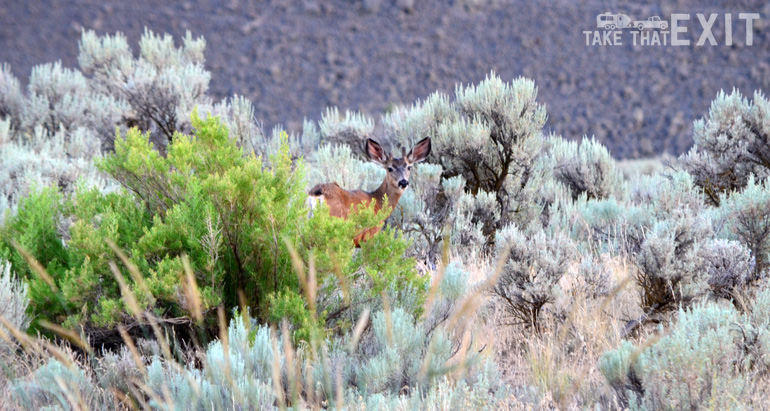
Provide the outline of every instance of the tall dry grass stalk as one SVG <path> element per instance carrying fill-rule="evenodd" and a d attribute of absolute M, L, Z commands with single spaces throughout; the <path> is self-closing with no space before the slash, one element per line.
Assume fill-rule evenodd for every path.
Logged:
<path fill-rule="evenodd" d="M 503 326 L 490 291 L 502 272 L 508 254 L 504 253 L 494 262 L 483 260 L 467 268 L 473 289 L 458 301 L 440 325 L 455 342 L 454 354 L 441 368 L 429 369 L 434 352 L 435 334 L 429 341 L 419 375 L 424 378 L 441 375 L 453 382 L 460 380 L 479 353 L 485 356 L 497 356 L 507 383 L 513 387 L 537 386 L 541 406 L 563 409 L 578 408 L 591 404 L 612 405 L 612 391 L 596 368 L 602 353 L 616 347 L 620 340 L 619 320 L 609 315 L 608 311 L 633 313 L 636 308 L 634 283 L 628 281 L 628 270 L 621 259 L 614 264 L 613 278 L 616 286 L 605 299 L 591 300 L 572 289 L 569 274 L 563 279 L 565 292 L 551 309 L 542 334 L 537 336 L 516 327 Z M 311 333 L 309 344 L 299 347 L 292 345 L 290 326 L 284 320 L 280 330 L 271 329 L 271 343 L 274 354 L 271 365 L 275 405 L 280 408 L 341 408 L 345 406 L 346 385 L 340 368 L 333 368 L 321 333 Z M 121 269 L 113 261 L 109 264 L 121 291 L 127 310 L 142 327 L 148 327 L 160 348 L 164 364 L 190 378 L 174 349 L 175 344 L 153 313 L 142 309 L 135 292 L 145 293 L 141 273 L 120 251 L 114 249 L 134 284 L 129 285 Z M 177 408 L 168 386 L 150 387 L 146 385 L 148 359 L 144 357 L 126 327 L 120 326 L 118 330 L 140 377 L 127 382 L 128 392 L 115 390 L 114 394 L 123 409 L 146 409 L 155 404 L 170 409 Z M 71 353 L 44 339 L 33 337 L 11 327 L 4 318 L 0 322 L 9 332 L 0 333 L 0 337 L 18 344 L 38 357 L 51 356 L 74 368 L 77 362 Z M 318 286 L 312 253 L 306 264 L 287 242 L 306 303 L 314 322 Z M 182 290 L 194 321 L 200 322 L 203 315 L 196 280 L 187 259 L 183 257 Z M 46 329 L 89 355 L 96 354 L 80 333 L 44 322 Z M 426 313 L 434 306 L 449 257 L 445 251 L 437 269 L 433 272 L 424 307 Z M 371 309 L 365 306 L 352 331 L 348 352 L 354 355 L 371 319 Z M 225 353 L 229 352 L 228 325 L 225 310 L 220 307 L 217 311 L 219 337 Z M 225 354 L 224 371 L 228 387 L 236 402 L 241 395 L 231 373 L 230 357 Z M 388 330 L 388 343 L 394 345 L 390 301 L 383 292 L 382 305 Z M 313 367 L 322 367 L 323 381 L 313 381 Z M 523 404 L 513 397 L 503 404 L 516 409 Z M 75 410 L 82 405 L 84 399 L 66 398 Z M 493 308 L 491 315 L 481 315 L 483 306 Z M 191 386 L 199 393 L 200 387 L 190 379 Z M 47 274 L 41 268 L 41 279 Z M 250 319 L 243 322 L 249 327 Z"/>

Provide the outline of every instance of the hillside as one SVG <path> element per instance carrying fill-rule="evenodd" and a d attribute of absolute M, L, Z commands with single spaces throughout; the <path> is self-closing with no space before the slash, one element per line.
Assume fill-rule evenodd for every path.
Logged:
<path fill-rule="evenodd" d="M 637 19 L 658 14 L 667 19 L 671 13 L 693 13 L 690 30 L 699 37 L 701 31 L 694 13 L 721 13 L 713 32 L 721 45 L 725 35 L 722 13 L 757 12 L 769 15 L 770 5 L 760 1 L 706 1 L 648 2 L 644 5 L 594 0 L 578 3 L 566 0 L 544 3 L 536 1 L 461 1 L 417 0 L 409 12 L 386 0 L 218 1 L 185 2 L 66 0 L 47 0 L 28 2 L 5 0 L 0 2 L 0 62 L 10 63 L 16 76 L 26 82 L 32 66 L 60 59 L 65 66 L 77 67 L 77 41 L 82 27 L 102 33 L 125 32 L 130 44 L 136 44 L 145 27 L 180 38 L 186 30 L 207 40 L 206 67 L 212 74 L 211 95 L 218 99 L 237 93 L 254 101 L 256 118 L 268 129 L 283 123 L 291 132 L 300 129 L 304 117 L 318 121 L 325 107 L 360 110 L 376 118 L 394 104 L 408 104 L 437 90 L 452 91 L 457 83 L 477 83 L 493 70 L 506 80 L 522 75 L 534 79 L 539 89 L 539 100 L 547 105 L 549 116 L 545 129 L 572 139 L 594 134 L 618 158 L 641 157 L 664 153 L 679 154 L 692 146 L 692 121 L 702 115 L 719 90 L 737 88 L 745 95 L 770 87 L 770 61 L 759 57 L 770 54 L 770 25 L 757 22 L 753 47 L 743 46 L 743 23 L 735 20 L 735 46 L 637 47 L 626 44 L 614 47 L 586 46 L 583 31 L 595 29 L 595 15 L 608 11 L 626 13 Z"/>

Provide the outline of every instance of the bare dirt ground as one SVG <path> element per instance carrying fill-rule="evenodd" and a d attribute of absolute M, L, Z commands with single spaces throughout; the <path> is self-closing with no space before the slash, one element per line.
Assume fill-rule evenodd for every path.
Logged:
<path fill-rule="evenodd" d="M 188 1 L 0 0 L 0 62 L 10 63 L 15 74 L 25 82 L 33 65 L 58 60 L 71 67 L 77 67 L 77 43 L 82 27 L 102 33 L 125 32 L 134 50 L 144 29 L 181 36 L 188 30 L 207 39 L 207 68 L 212 72 L 211 93 L 217 99 L 233 94 L 245 95 L 255 103 L 257 117 L 268 129 L 277 123 L 298 131 L 304 117 L 318 119 L 326 106 L 360 110 L 375 117 L 394 104 L 411 103 L 439 90 L 452 93 L 457 83 L 476 83 L 493 70 L 506 80 L 523 75 L 534 79 L 539 88 L 539 100 L 547 105 L 549 118 L 546 129 L 573 138 L 594 134 L 618 157 L 624 158 L 683 152 L 692 144 L 692 121 L 704 115 L 719 90 L 738 88 L 745 94 L 770 87 L 770 3 L 762 1 L 706 1 L 688 0 L 629 3 L 616 0 L 556 1 L 460 0 L 415 0 L 413 9 L 401 7 L 408 0 L 282 0 L 266 1 L 220 0 Z M 718 13 L 713 32 L 719 46 L 632 46 L 630 31 L 625 31 L 622 46 L 587 46 L 584 30 L 595 30 L 597 13 L 622 12 L 642 21 L 655 14 L 669 20 L 671 13 L 692 13 L 686 37 L 695 42 L 703 31 L 695 13 Z M 745 46 L 745 23 L 736 17 L 741 12 L 761 13 L 761 20 L 754 25 L 754 46 Z M 733 13 L 733 45 L 726 47 L 724 13 Z"/>

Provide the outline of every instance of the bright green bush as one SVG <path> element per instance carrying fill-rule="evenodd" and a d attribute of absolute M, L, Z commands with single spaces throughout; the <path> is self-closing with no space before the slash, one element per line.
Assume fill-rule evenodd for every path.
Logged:
<path fill-rule="evenodd" d="M 43 278 L 39 276 L 21 254 L 14 249 L 14 244 L 29 252 L 42 266 L 47 268 L 54 279 L 59 280 L 63 277 L 69 263 L 68 253 L 62 242 L 59 230 L 59 226 L 64 210 L 61 196 L 55 188 L 36 189 L 29 197 L 20 200 L 16 214 L 10 216 L 0 230 L 0 256 L 10 262 L 14 271 L 29 284 L 30 312 L 33 317 L 40 313 L 45 313 L 51 318 L 63 319 L 57 317 L 66 310 L 67 306 L 50 287 Z"/>
<path fill-rule="evenodd" d="M 413 290 L 419 294 L 425 291 L 425 280 L 416 273 L 414 259 L 404 258 L 409 243 L 390 230 L 367 241 L 354 258 L 352 238 L 366 227 L 375 226 L 383 217 L 368 207 L 345 221 L 328 215 L 328 208 L 320 206 L 310 220 L 305 203 L 304 163 L 291 161 L 285 135 L 279 152 L 265 166 L 259 157 L 245 154 L 229 136 L 227 127 L 216 117 L 201 120 L 194 113 L 192 123 L 196 132 L 192 135 L 176 134 L 164 158 L 149 141 L 149 136 L 133 129 L 115 139 L 115 152 L 100 160 L 99 167 L 118 181 L 127 190 L 103 195 L 98 189 L 80 188 L 74 195 L 64 197 L 54 189 L 42 189 L 19 203 L 19 210 L 2 228 L 4 235 L 0 251 L 29 282 L 32 314 L 72 326 L 80 324 L 109 328 L 127 320 L 128 307 L 109 265 L 117 257 L 108 242 L 125 251 L 136 273 L 119 263 L 120 269 L 141 309 L 167 317 L 189 316 L 192 302 L 183 285 L 184 258 L 188 258 L 199 292 L 198 297 L 205 313 L 222 303 L 228 310 L 245 303 L 262 321 L 288 317 L 301 340 L 317 323 L 323 326 L 324 310 L 346 311 L 350 303 L 333 298 L 345 285 L 347 294 L 353 290 L 362 298 L 378 297 L 384 290 Z M 315 283 L 321 292 L 317 313 L 310 316 L 308 304 L 302 299 L 311 258 L 315 264 Z M 32 272 L 20 254 L 11 246 L 14 241 L 40 262 L 54 280 L 53 288 Z M 296 273 L 293 264 L 304 265 L 301 276 Z M 290 249 L 298 250 L 298 260 L 293 262 Z"/>
<path fill-rule="evenodd" d="M 300 226 L 297 221 L 305 217 L 304 200 L 303 168 L 300 163 L 295 170 L 287 153 L 274 160 L 274 169 L 264 169 L 260 159 L 252 156 L 248 157 L 229 139 L 226 127 L 219 120 L 201 121 L 194 115 L 192 120 L 197 133 L 192 138 L 178 133 L 168 148 L 168 157 L 163 157 L 151 147 L 147 136 L 133 130 L 123 138 L 116 138 L 115 154 L 108 157 L 99 165 L 144 203 L 153 219 L 153 224 L 136 244 L 133 254 L 145 261 L 157 261 L 152 265 L 139 261 L 140 270 L 156 271 L 160 285 L 164 274 L 178 274 L 180 255 L 188 255 L 194 270 L 202 275 L 199 285 L 203 288 L 212 287 L 228 306 L 237 306 L 237 290 L 243 291 L 249 305 L 265 308 L 262 300 L 271 292 L 277 292 L 287 286 L 297 288 L 297 275 L 291 275 L 291 263 L 283 238 L 294 239 L 295 247 Z"/>

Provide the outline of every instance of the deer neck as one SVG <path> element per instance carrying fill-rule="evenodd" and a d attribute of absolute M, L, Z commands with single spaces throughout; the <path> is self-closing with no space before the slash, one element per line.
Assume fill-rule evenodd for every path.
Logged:
<path fill-rule="evenodd" d="M 388 205 L 390 208 L 391 213 L 395 208 L 404 190 L 399 189 L 395 184 L 393 184 L 386 178 L 378 188 L 369 195 L 376 201 L 375 211 L 379 212 L 384 205 L 385 197 L 386 195 L 388 200 Z"/>

